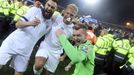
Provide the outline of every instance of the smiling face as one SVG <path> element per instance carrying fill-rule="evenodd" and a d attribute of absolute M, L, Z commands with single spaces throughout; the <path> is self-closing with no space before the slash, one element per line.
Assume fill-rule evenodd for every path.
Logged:
<path fill-rule="evenodd" d="M 83 26 L 76 26 L 78 27 L 74 27 L 73 36 L 72 38 L 75 44 L 75 45 L 79 45 L 85 42 L 86 38 L 87 35 L 86 30 Z"/>
<path fill-rule="evenodd" d="M 45 18 L 48 19 L 50 19 L 52 16 L 54 12 L 57 8 L 57 3 L 53 0 L 48 0 L 45 5 L 45 12 L 43 13 Z"/>

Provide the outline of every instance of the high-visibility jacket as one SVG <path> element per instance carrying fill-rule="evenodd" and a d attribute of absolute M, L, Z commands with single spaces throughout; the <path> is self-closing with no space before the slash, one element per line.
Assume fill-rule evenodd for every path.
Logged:
<path fill-rule="evenodd" d="M 60 16 L 62 14 L 60 13 L 61 12 L 55 11 L 53 15 L 54 16 Z"/>
<path fill-rule="evenodd" d="M 21 18 L 23 14 L 24 15 L 29 8 L 28 6 L 24 5 L 22 7 L 18 9 L 15 15 L 14 20 L 15 21 L 19 20 L 20 18 L 20 16 Z"/>
<path fill-rule="evenodd" d="M 128 55 L 128 59 L 124 65 L 120 66 L 120 68 L 126 67 L 124 68 L 127 69 L 129 71 L 134 70 L 134 46 L 130 48 Z"/>
<path fill-rule="evenodd" d="M 98 37 L 97 41 L 94 47 L 95 52 L 103 55 L 106 55 L 106 52 L 111 50 L 112 45 L 113 41 L 113 35 L 109 34 L 106 35 L 102 37 Z"/>
<path fill-rule="evenodd" d="M 113 43 L 113 47 L 115 51 L 114 57 L 114 61 L 119 62 L 117 63 L 122 63 L 123 62 L 125 57 L 126 57 L 128 53 L 130 48 L 131 48 L 130 43 L 128 39 L 124 39 L 120 40 L 115 40 Z"/>
<path fill-rule="evenodd" d="M 126 66 L 130 66 L 134 71 L 134 46 L 130 48 L 128 55 L 128 60 L 126 64 Z"/>
<path fill-rule="evenodd" d="M 128 54 L 128 58 L 133 57 L 134 53 L 134 46 L 132 47 L 131 47 Z"/>
<path fill-rule="evenodd" d="M 102 37 L 98 37 L 97 41 L 94 47 L 95 52 L 96 54 L 96 58 L 97 60 L 101 60 L 101 61 L 105 59 L 107 54 L 108 54 L 111 49 L 113 40 L 113 35 L 109 34 L 106 35 Z M 111 37 L 110 38 L 110 36 L 111 36 Z"/>
<path fill-rule="evenodd" d="M 10 7 L 10 13 L 14 14 L 15 15 L 17 10 L 21 7 L 20 2 L 14 2 L 16 3 L 12 3 Z"/>
<path fill-rule="evenodd" d="M 110 51 L 112 48 L 113 43 L 114 39 L 114 35 L 110 34 L 108 34 L 102 37 L 108 38 L 107 39 L 108 44 L 107 42 L 108 47 L 108 51 Z"/>
<path fill-rule="evenodd" d="M 94 47 L 95 52 L 102 55 L 106 55 L 107 49 L 107 43 L 104 37 L 98 37 L 97 41 Z"/>
<path fill-rule="evenodd" d="M 0 13 L 3 13 L 3 7 L 2 9 L 3 0 L 0 0 Z"/>
<path fill-rule="evenodd" d="M 8 1 L 6 0 L 2 2 L 1 5 L 1 7 L 4 9 L 2 9 L 5 16 L 8 16 L 9 14 L 10 9 L 10 5 Z"/>

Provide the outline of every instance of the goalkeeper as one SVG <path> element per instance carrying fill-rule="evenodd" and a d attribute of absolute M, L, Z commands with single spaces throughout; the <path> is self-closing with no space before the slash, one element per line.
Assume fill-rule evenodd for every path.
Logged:
<path fill-rule="evenodd" d="M 87 34 L 84 25 L 80 24 L 78 24 L 74 26 L 73 29 L 74 29 L 73 34 L 73 41 L 75 42 L 75 46 L 72 45 L 68 40 L 66 36 L 62 30 L 60 29 L 56 31 L 56 36 L 57 34 L 59 41 L 60 39 L 60 42 L 62 45 L 65 51 L 65 52 L 67 55 L 71 60 L 71 64 L 75 64 L 75 67 L 74 74 L 71 75 L 93 75 L 94 69 L 94 65 L 95 53 L 93 49 L 93 45 L 87 40 L 86 39 Z"/>

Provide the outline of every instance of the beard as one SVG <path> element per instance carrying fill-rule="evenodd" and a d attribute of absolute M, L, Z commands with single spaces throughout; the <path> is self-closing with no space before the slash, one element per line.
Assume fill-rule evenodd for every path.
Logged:
<path fill-rule="evenodd" d="M 54 12 L 49 12 L 48 10 L 44 10 L 43 9 L 42 14 L 45 19 L 50 19 L 52 16 Z"/>

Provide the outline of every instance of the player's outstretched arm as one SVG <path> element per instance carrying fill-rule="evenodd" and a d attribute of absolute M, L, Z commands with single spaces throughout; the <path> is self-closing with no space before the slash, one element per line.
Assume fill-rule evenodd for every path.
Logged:
<path fill-rule="evenodd" d="M 83 52 L 78 51 L 77 48 L 74 47 L 68 40 L 64 33 L 61 29 L 60 29 L 56 31 L 56 35 L 57 35 L 60 42 L 63 47 L 65 52 L 69 58 L 70 58 L 73 63 L 75 63 L 85 60 L 86 56 Z"/>
<path fill-rule="evenodd" d="M 16 24 L 16 27 L 19 28 L 30 26 L 35 26 L 39 24 L 40 22 L 40 20 L 38 19 L 34 19 L 30 21 L 23 21 L 19 20 Z"/>

